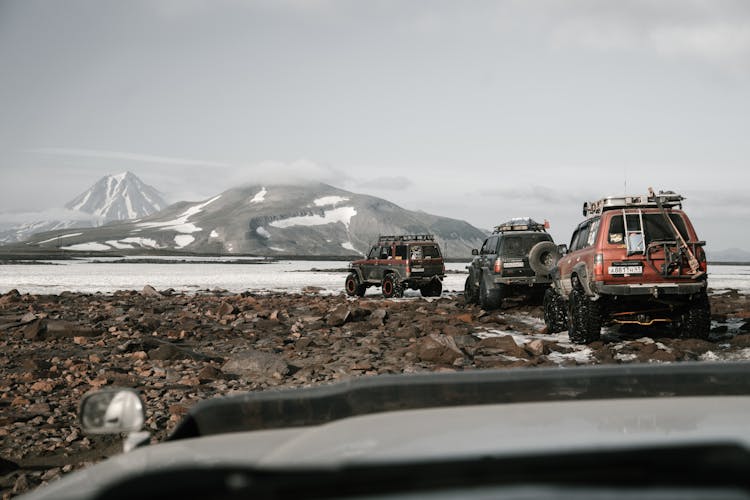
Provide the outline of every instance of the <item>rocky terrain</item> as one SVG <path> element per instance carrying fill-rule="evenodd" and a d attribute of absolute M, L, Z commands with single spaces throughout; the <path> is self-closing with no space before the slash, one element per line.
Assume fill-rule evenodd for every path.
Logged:
<path fill-rule="evenodd" d="M 5 499 L 120 451 L 119 438 L 83 435 L 76 424 L 77 403 L 87 391 L 106 386 L 125 386 L 140 389 L 147 402 L 147 426 L 156 441 L 164 438 L 195 401 L 238 391 L 254 391 L 328 383 L 351 377 L 391 373 L 639 362 L 671 362 L 750 358 L 750 311 L 748 297 L 733 291 L 712 296 L 713 320 L 712 341 L 677 339 L 657 330 L 606 331 L 602 340 L 587 346 L 570 345 L 565 334 L 545 335 L 540 306 L 519 302 L 490 313 L 464 303 L 460 295 L 430 300 L 418 298 L 388 301 L 376 297 L 353 300 L 340 296 L 323 296 L 313 287 L 300 294 L 231 294 L 217 290 L 187 295 L 145 287 L 142 291 L 123 291 L 108 296 L 65 293 L 58 295 L 22 295 L 15 291 L 0 296 L 0 490 Z"/>

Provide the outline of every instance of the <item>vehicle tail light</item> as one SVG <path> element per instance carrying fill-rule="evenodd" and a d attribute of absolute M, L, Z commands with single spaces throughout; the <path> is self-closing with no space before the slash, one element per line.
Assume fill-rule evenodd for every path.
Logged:
<path fill-rule="evenodd" d="M 700 270 L 703 272 L 707 272 L 707 265 L 706 256 L 704 251 L 703 248 L 699 247 L 698 248 L 696 252 L 696 257 L 699 263 Z"/>
<path fill-rule="evenodd" d="M 603 254 L 599 253 L 594 256 L 594 277 L 600 277 L 604 275 L 604 263 Z"/>
<path fill-rule="evenodd" d="M 494 263 L 494 273 L 501 273 L 502 271 L 502 260 L 499 258 L 497 258 Z"/>
<path fill-rule="evenodd" d="M 410 266 L 411 265 L 407 264 L 405 271 L 406 276 L 409 276 L 411 271 Z"/>

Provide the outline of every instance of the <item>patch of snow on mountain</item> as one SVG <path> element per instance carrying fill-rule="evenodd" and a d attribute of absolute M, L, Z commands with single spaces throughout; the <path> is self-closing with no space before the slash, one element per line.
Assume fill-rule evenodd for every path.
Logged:
<path fill-rule="evenodd" d="M 84 243 L 61 247 L 61 248 L 65 250 L 78 251 L 104 251 L 111 250 L 110 246 L 101 243 L 93 242 Z"/>
<path fill-rule="evenodd" d="M 210 238 L 218 238 L 219 236 L 219 235 L 216 230 L 212 230 L 210 234 Z"/>
<path fill-rule="evenodd" d="M 250 203 L 259 203 L 263 202 L 267 193 L 267 191 L 265 187 L 263 187 L 259 192 L 255 194 L 255 195 L 250 201 Z"/>
<path fill-rule="evenodd" d="M 77 236 L 84 234 L 79 232 L 80 233 L 74 233 L 63 235 L 58 236 L 36 243 L 39 244 L 39 245 L 59 240 L 60 239 L 72 237 Z"/>
<path fill-rule="evenodd" d="M 345 249 L 353 251 L 356 251 L 351 242 L 348 241 L 341 244 L 341 246 Z"/>
<path fill-rule="evenodd" d="M 199 213 L 207 206 L 221 197 L 221 195 L 217 195 L 217 196 L 203 203 L 192 206 L 175 219 L 169 221 L 157 222 L 144 222 L 139 224 L 139 226 L 150 228 L 161 228 L 161 230 L 171 230 L 185 234 L 189 234 L 201 231 L 202 229 L 188 222 L 189 218 Z"/>
<path fill-rule="evenodd" d="M 267 239 L 268 239 L 272 236 L 271 235 L 264 227 L 260 226 L 256 229 L 256 233 L 261 236 Z"/>
<path fill-rule="evenodd" d="M 287 250 L 283 249 L 284 248 L 269 246 L 271 247 L 267 247 L 270 249 L 277 252 L 284 252 Z"/>
<path fill-rule="evenodd" d="M 348 228 L 352 217 L 357 214 L 355 207 L 341 207 L 325 211 L 323 215 L 315 215 L 292 217 L 287 219 L 283 219 L 271 222 L 269 225 L 280 228 L 286 228 L 294 226 L 312 226 L 329 224 L 334 223 L 342 223 Z"/>
<path fill-rule="evenodd" d="M 335 205 L 349 200 L 349 197 L 333 196 L 326 196 L 314 200 L 313 202 L 316 206 L 320 206 Z"/>
<path fill-rule="evenodd" d="M 195 239 L 192 235 L 180 234 L 173 237 L 176 244 L 175 248 L 179 249 L 183 248 L 192 243 Z"/>
<path fill-rule="evenodd" d="M 132 245 L 120 242 L 116 240 L 107 240 L 109 241 L 105 241 L 106 244 L 116 249 L 131 249 L 135 248 Z"/>
<path fill-rule="evenodd" d="M 132 243 L 137 244 L 142 247 L 155 248 L 161 248 L 155 240 L 149 238 L 135 237 L 129 237 L 118 241 L 121 243 Z"/>

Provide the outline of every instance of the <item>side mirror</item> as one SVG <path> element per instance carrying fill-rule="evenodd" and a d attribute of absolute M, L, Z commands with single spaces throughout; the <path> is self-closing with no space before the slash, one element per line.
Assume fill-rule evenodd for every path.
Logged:
<path fill-rule="evenodd" d="M 558 253 L 561 257 L 562 256 L 568 253 L 568 248 L 566 244 L 561 244 L 557 246 Z"/>
<path fill-rule="evenodd" d="M 145 415 L 144 406 L 137 392 L 131 389 L 117 388 L 108 388 L 85 395 L 80 405 L 79 412 L 79 422 L 84 432 L 91 434 L 112 434 L 136 432 L 141 430 L 145 422 Z"/>
<path fill-rule="evenodd" d="M 479 255 L 479 251 L 476 249 L 472 249 L 471 253 L 474 257 L 475 256 Z"/>

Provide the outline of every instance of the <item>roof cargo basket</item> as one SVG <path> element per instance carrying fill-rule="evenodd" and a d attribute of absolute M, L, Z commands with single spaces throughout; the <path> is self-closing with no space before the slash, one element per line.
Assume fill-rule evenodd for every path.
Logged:
<path fill-rule="evenodd" d="M 493 234 L 515 231 L 544 231 L 544 233 L 549 226 L 549 224 L 546 220 L 544 223 L 539 223 L 530 218 L 515 218 L 494 227 Z"/>
<path fill-rule="evenodd" d="M 647 195 L 634 195 L 612 196 L 607 197 L 591 202 L 585 202 L 583 205 L 583 216 L 592 216 L 599 215 L 605 211 L 615 209 L 640 208 L 659 208 L 658 200 L 663 208 L 682 208 L 682 201 L 686 198 L 672 191 L 661 191 L 657 194 L 650 193 Z"/>
<path fill-rule="evenodd" d="M 381 243 L 389 242 L 410 241 L 434 241 L 434 235 L 428 234 L 408 234 L 404 235 L 392 235 L 380 236 L 378 242 Z"/>

